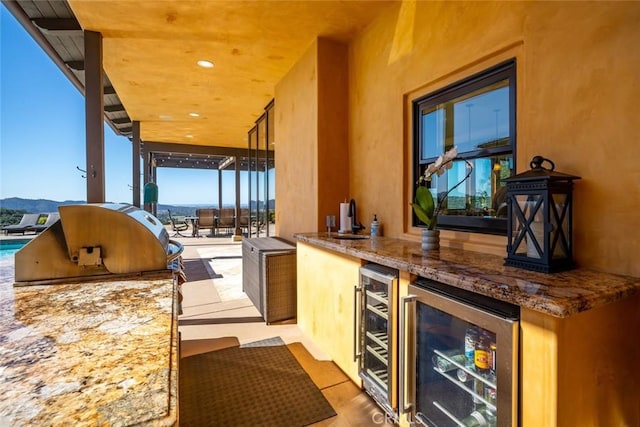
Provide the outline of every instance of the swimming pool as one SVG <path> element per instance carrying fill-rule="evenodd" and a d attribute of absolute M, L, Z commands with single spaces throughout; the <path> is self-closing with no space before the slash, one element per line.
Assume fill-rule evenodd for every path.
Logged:
<path fill-rule="evenodd" d="M 9 240 L 0 240 L 0 258 L 3 258 L 11 256 L 31 240 L 32 239 L 11 239 Z"/>

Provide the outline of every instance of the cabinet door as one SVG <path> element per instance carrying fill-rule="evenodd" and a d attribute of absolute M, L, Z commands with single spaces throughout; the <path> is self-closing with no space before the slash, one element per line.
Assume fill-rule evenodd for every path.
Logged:
<path fill-rule="evenodd" d="M 317 248 L 298 241 L 297 254 L 297 293 L 298 297 L 297 318 L 298 325 L 302 332 L 311 339 L 357 384 L 361 383 L 358 373 L 358 363 L 354 359 L 354 301 L 354 288 L 359 282 L 359 269 L 362 263 L 359 259 Z"/>

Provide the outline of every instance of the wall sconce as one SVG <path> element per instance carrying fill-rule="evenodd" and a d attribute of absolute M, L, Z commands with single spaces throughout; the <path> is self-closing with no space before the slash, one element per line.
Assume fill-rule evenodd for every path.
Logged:
<path fill-rule="evenodd" d="M 505 265 L 536 271 L 548 273 L 566 270 L 574 268 L 572 239 L 573 181 L 581 177 L 554 172 L 555 165 L 552 161 L 541 156 L 536 156 L 530 162 L 531 170 L 505 179 L 507 186 L 507 210 L 508 222 L 507 235 L 508 241 Z M 550 168 L 544 167 L 545 162 Z"/>

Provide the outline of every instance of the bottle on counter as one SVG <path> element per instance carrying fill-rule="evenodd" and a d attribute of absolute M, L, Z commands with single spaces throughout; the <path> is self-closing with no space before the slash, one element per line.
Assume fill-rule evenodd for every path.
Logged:
<path fill-rule="evenodd" d="M 370 233 L 372 237 L 377 237 L 382 235 L 381 224 L 378 222 L 376 214 L 374 214 L 374 217 L 372 222 L 370 226 Z"/>

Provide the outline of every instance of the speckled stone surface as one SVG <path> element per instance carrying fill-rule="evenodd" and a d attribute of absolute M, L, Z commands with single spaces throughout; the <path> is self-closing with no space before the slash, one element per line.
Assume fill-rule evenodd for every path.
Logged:
<path fill-rule="evenodd" d="M 640 293 L 640 278 L 615 275 L 579 268 L 567 272 L 548 274 L 503 266 L 504 258 L 483 253 L 443 247 L 434 252 L 422 252 L 420 243 L 407 240 L 382 237 L 360 240 L 341 240 L 329 237 L 324 233 L 300 233 L 295 235 L 298 241 L 409 272 L 416 275 L 511 303 L 557 317 L 566 317 L 588 310 Z"/>
<path fill-rule="evenodd" d="M 92 426 L 155 425 L 175 425 L 177 421 L 177 400 L 178 338 L 174 283 L 170 277 L 21 287 L 15 287 L 3 280 L 0 284 L 0 402 L 0 425 Z"/>

